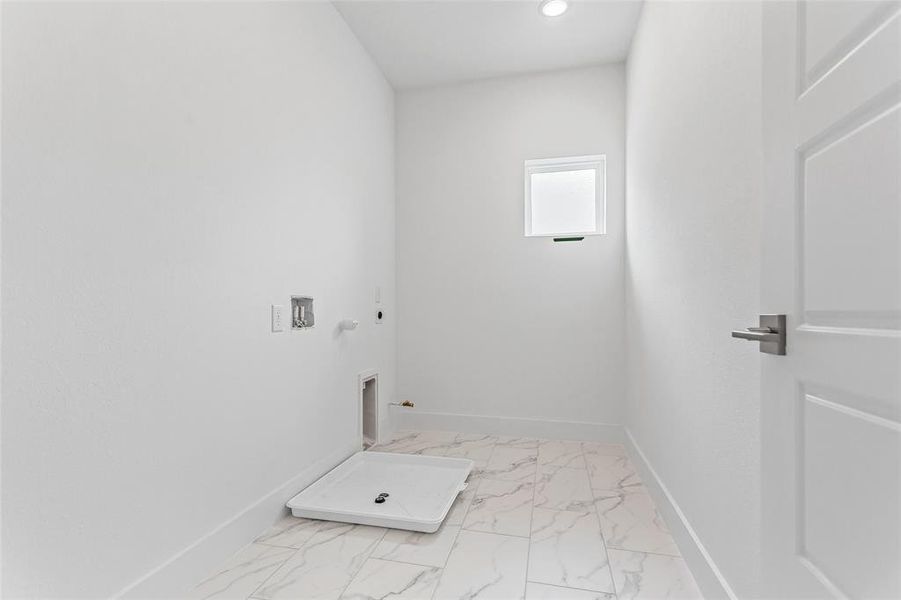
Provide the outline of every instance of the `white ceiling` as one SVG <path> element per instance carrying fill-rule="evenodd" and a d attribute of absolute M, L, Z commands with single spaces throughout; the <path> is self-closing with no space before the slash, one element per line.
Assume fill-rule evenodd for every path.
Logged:
<path fill-rule="evenodd" d="M 415 1 L 366 0 L 362 1 L 338 1 L 334 3 L 358 38 L 380 66 L 390 82 L 398 89 L 434 85 L 513 74 L 542 71 L 625 60 L 641 9 L 641 0 L 570 0 L 570 9 L 561 17 L 549 18 L 539 13 L 539 0 L 459 0 Z"/>

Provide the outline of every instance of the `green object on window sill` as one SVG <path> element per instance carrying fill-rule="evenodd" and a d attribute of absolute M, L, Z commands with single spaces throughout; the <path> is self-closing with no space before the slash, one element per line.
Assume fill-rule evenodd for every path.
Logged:
<path fill-rule="evenodd" d="M 581 237 L 557 237 L 553 238 L 554 243 L 555 242 L 567 242 L 580 241 L 584 240 L 584 236 L 579 236 Z"/>

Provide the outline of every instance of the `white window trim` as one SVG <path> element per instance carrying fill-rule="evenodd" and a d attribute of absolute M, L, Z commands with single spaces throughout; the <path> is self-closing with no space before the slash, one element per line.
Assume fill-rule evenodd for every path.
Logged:
<path fill-rule="evenodd" d="M 606 155 L 589 155 L 583 156 L 525 160 L 524 193 L 524 206 L 525 210 L 524 233 L 526 237 L 576 237 L 606 234 Z M 540 173 L 595 169 L 596 192 L 595 196 L 596 206 L 596 223 L 594 231 L 574 232 L 564 232 L 552 234 L 537 234 L 531 233 L 531 174 Z"/>

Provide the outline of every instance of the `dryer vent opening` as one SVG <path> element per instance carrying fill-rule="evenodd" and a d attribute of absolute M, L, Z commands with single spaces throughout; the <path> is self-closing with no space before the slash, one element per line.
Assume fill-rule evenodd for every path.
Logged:
<path fill-rule="evenodd" d="M 364 449 L 368 449 L 378 442 L 378 375 L 372 375 L 361 379 L 360 393 L 361 409 L 362 445 Z"/>

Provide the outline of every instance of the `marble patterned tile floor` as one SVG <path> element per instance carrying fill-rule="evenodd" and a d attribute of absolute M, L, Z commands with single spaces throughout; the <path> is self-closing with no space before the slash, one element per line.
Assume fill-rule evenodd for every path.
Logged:
<path fill-rule="evenodd" d="M 373 449 L 379 451 L 471 458 L 476 463 L 466 491 L 460 494 L 440 530 L 431 534 L 285 517 L 246 546 L 191 592 L 192 598 L 254 600 L 403 600 L 565 600 L 701 598 L 700 591 L 622 445 L 424 431 L 397 433 L 392 440 Z"/>

